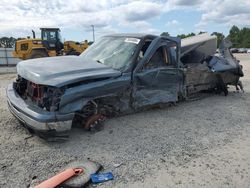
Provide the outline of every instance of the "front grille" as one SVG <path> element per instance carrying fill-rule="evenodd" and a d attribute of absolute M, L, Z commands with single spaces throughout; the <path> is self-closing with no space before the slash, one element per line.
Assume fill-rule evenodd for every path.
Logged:
<path fill-rule="evenodd" d="M 26 91 L 27 95 L 28 96 L 34 101 L 39 102 L 37 103 L 41 102 L 43 96 L 44 86 L 39 85 L 31 82 L 29 80 L 27 83 L 27 87 Z"/>
<path fill-rule="evenodd" d="M 30 100 L 37 105 L 43 109 L 45 109 L 48 111 L 54 111 L 58 110 L 59 105 L 61 96 L 64 92 L 59 88 L 44 85 L 36 84 L 23 78 L 20 76 L 15 80 L 17 81 L 13 83 L 13 86 L 17 93 L 25 100 L 29 99 Z"/>

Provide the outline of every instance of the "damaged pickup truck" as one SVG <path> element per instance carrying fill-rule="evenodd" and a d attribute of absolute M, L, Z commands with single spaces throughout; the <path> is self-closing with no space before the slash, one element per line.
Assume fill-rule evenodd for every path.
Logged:
<path fill-rule="evenodd" d="M 152 106 L 176 102 L 180 100 L 184 100 L 196 93 L 203 91 L 214 91 L 228 95 L 228 85 L 241 86 L 239 79 L 243 75 L 242 67 L 229 51 L 230 44 L 226 40 L 222 43 L 219 54 L 215 55 L 216 49 L 216 37 L 204 34 L 182 40 L 172 37 L 137 34 L 116 34 L 102 37 L 79 56 L 51 57 L 28 60 L 20 62 L 17 66 L 17 80 L 8 86 L 7 90 L 8 106 L 13 115 L 30 130 L 44 137 L 50 137 L 64 135 L 75 123 L 89 129 L 105 118 L 121 114 L 125 114 L 146 109 Z"/>

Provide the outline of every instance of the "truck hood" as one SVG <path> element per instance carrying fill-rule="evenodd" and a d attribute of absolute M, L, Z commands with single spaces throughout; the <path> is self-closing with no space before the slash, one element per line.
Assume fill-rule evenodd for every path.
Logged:
<path fill-rule="evenodd" d="M 54 86 L 59 87 L 76 82 L 88 80 L 92 79 L 107 78 L 119 76 L 121 75 L 121 72 L 113 69 L 107 66 L 102 64 L 95 61 L 89 60 L 87 61 L 81 57 L 77 56 L 64 56 L 62 57 L 55 57 L 41 58 L 22 61 L 18 63 L 17 68 L 17 73 L 22 77 L 32 82 L 37 84 Z"/>

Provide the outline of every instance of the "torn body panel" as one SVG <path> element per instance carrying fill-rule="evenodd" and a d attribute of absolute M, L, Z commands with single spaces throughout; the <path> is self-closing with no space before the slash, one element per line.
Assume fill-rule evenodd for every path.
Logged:
<path fill-rule="evenodd" d="M 185 81 L 187 88 L 187 93 L 190 94 L 194 93 L 198 91 L 213 89 L 213 88 L 222 87 L 218 85 L 223 85 L 224 89 L 228 85 L 232 85 L 237 86 L 240 77 L 243 76 L 242 67 L 236 58 L 234 58 L 229 49 L 230 44 L 227 40 L 223 40 L 221 44 L 219 54 L 214 54 L 216 48 L 216 44 L 213 36 L 202 35 L 202 37 L 190 37 L 185 40 L 186 44 L 185 43 L 182 49 L 181 59 L 185 72 L 186 77 Z M 197 44 L 192 43 L 196 40 Z M 208 48 L 207 52 L 205 47 L 209 47 Z M 193 38 L 198 38 L 197 40 Z M 190 49 L 187 48 L 190 47 Z"/>
<path fill-rule="evenodd" d="M 85 84 L 70 88 L 65 92 L 61 99 L 60 106 L 59 108 L 61 113 L 68 113 L 76 111 L 81 110 L 83 106 L 87 104 L 90 100 L 93 100 L 99 98 L 104 98 L 109 97 L 111 98 L 116 97 L 120 97 L 125 93 L 130 92 L 129 89 L 131 86 L 131 77 L 129 73 L 124 73 L 123 76 L 115 78 L 111 78 L 107 80 L 89 83 L 90 84 Z"/>
<path fill-rule="evenodd" d="M 79 56 L 63 56 L 59 57 L 54 57 L 42 58 L 27 60 L 20 62 L 17 66 L 17 73 L 27 80 L 37 84 L 43 85 L 47 85 L 51 86 L 60 87 L 74 83 L 95 79 L 102 78 L 112 77 L 121 75 L 121 71 L 115 70 L 98 62 L 88 59 L 84 59 Z"/>
<path fill-rule="evenodd" d="M 223 40 L 222 41 L 219 50 L 219 55 L 212 58 L 209 63 L 209 67 L 210 67 L 212 71 L 217 72 L 221 72 L 226 71 L 231 72 L 241 77 L 244 76 L 243 72 L 242 67 L 239 63 L 239 62 L 232 54 L 229 49 L 231 46 L 232 45 L 231 42 L 225 39 Z"/>
<path fill-rule="evenodd" d="M 133 93 L 133 105 L 135 109 L 141 108 L 145 106 L 148 106 L 158 104 L 178 101 L 178 94 L 184 91 L 182 91 L 183 85 L 183 73 L 180 69 L 174 68 L 157 68 L 155 69 L 147 70 L 136 74 L 134 77 L 133 88 L 134 88 Z"/>

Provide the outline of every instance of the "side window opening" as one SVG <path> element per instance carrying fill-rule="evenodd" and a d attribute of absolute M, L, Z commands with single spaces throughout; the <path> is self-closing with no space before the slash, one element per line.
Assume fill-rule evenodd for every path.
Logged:
<path fill-rule="evenodd" d="M 176 64 L 177 60 L 176 57 L 177 59 L 176 54 L 176 46 L 173 46 L 169 48 L 169 51 L 170 57 L 168 57 L 172 59 L 171 60 L 172 64 Z"/>
<path fill-rule="evenodd" d="M 170 64 L 168 58 L 168 53 L 166 48 L 162 46 L 160 47 L 159 47 L 151 58 L 143 67 L 143 69 L 149 69 L 153 68 L 162 67 Z"/>
<path fill-rule="evenodd" d="M 146 40 L 139 53 L 138 61 L 144 57 L 145 53 L 147 50 L 152 41 L 153 40 Z"/>
<path fill-rule="evenodd" d="M 191 64 L 198 64 L 203 63 L 205 58 L 205 54 L 196 50 L 193 50 L 183 56 L 182 58 L 181 56 L 181 61 L 184 65 Z"/>
<path fill-rule="evenodd" d="M 52 41 L 56 41 L 56 32 L 54 31 L 52 31 L 48 33 L 50 41 L 51 40 Z"/>
<path fill-rule="evenodd" d="M 56 32 L 54 31 L 45 31 L 43 35 L 43 39 L 45 40 L 54 41 L 56 40 Z"/>

